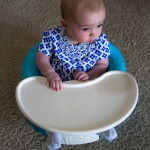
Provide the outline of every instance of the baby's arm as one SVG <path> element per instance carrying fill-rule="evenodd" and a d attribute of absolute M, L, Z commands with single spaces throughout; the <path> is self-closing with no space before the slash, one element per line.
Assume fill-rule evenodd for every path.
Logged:
<path fill-rule="evenodd" d="M 44 76 L 46 77 L 47 81 L 46 83 L 49 88 L 51 86 L 54 90 L 58 91 L 61 90 L 62 86 L 62 83 L 59 75 L 58 75 L 50 64 L 49 59 L 50 61 L 50 56 L 49 56 L 42 54 L 39 50 L 36 55 L 36 63 L 40 71 L 43 75 Z"/>
<path fill-rule="evenodd" d="M 86 72 L 80 71 L 76 71 L 74 74 L 74 79 L 79 80 L 91 80 L 96 78 L 103 74 L 107 69 L 108 67 L 109 62 L 108 58 L 104 58 L 106 59 L 98 60 L 95 65 L 90 71 Z"/>
<path fill-rule="evenodd" d="M 98 77 L 104 73 L 105 73 L 107 69 L 109 64 L 109 61 L 108 56 L 107 58 L 100 60 L 98 60 L 93 68 L 89 71 L 87 73 L 89 76 L 89 80 L 90 80 L 94 79 Z"/>

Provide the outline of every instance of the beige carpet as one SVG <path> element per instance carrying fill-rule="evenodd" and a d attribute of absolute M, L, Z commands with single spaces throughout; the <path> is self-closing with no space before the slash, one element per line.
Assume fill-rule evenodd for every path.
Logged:
<path fill-rule="evenodd" d="M 29 49 L 39 41 L 40 41 L 44 31 L 59 24 L 60 14 L 59 6 L 60 4 L 60 0 L 1 0 L 0 3 L 0 150 L 41 150 L 46 138 L 39 133 L 32 129 L 26 119 L 18 109 L 15 98 L 15 89 L 21 78 L 21 67 L 23 60 Z M 104 27 L 104 31 L 107 35 L 110 41 L 116 46 L 117 46 L 122 53 L 125 59 L 127 67 L 127 72 L 133 75 L 138 82 L 140 95 L 138 103 L 134 111 L 129 118 L 117 127 L 116 128 L 119 135 L 117 139 L 110 143 L 102 139 L 97 142 L 84 145 L 70 146 L 62 146 L 61 150 L 146 150 L 150 149 L 150 74 L 150 0 L 105 0 L 107 11 L 107 18 Z"/>

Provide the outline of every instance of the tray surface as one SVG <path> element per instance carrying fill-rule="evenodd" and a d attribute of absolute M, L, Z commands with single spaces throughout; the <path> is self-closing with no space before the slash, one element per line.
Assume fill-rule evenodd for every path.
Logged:
<path fill-rule="evenodd" d="M 111 71 L 104 74 L 95 80 L 83 82 L 75 81 L 70 81 L 63 83 L 63 88 L 61 91 L 57 92 L 50 88 L 46 87 L 46 78 L 37 76 L 36 77 L 32 77 L 22 80 L 18 85 L 16 89 L 16 97 L 17 103 L 19 107 L 22 112 L 31 122 L 44 129 L 50 131 L 62 133 L 73 134 L 80 134 L 84 133 L 85 134 L 96 133 L 101 132 L 116 126 L 122 122 L 131 114 L 135 107 L 138 99 L 138 89 L 137 84 L 134 78 L 129 74 L 124 72 L 118 71 Z"/>

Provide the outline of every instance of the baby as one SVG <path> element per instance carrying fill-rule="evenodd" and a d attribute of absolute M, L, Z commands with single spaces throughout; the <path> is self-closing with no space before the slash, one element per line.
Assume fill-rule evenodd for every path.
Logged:
<path fill-rule="evenodd" d="M 42 74 L 46 77 L 47 81 L 47 86 L 51 87 L 55 90 L 58 91 L 62 89 L 62 82 L 70 80 L 91 80 L 96 78 L 102 74 L 107 70 L 109 62 L 108 57 L 110 54 L 109 46 L 109 42 L 106 36 L 102 31 L 102 27 L 106 16 L 105 7 L 102 0 L 62 0 L 61 5 L 61 14 L 62 12 L 61 26 L 54 28 L 55 29 L 50 29 L 45 32 L 38 50 L 36 57 L 36 62 L 38 67 Z M 60 143 L 61 143 L 59 134 L 50 134 L 50 144 L 49 148 L 55 149 L 60 147 Z M 117 134 L 114 128 L 102 134 L 110 141 L 117 137 Z"/>
<path fill-rule="evenodd" d="M 104 5 L 102 1 L 100 0 L 62 0 L 61 7 L 62 17 L 61 21 L 61 26 L 53 29 L 50 29 L 45 32 L 37 53 L 36 58 L 36 62 L 38 67 L 42 74 L 46 77 L 47 81 L 47 86 L 51 86 L 54 90 L 58 91 L 62 89 L 62 82 L 75 79 L 76 80 L 91 80 L 101 75 L 107 70 L 108 66 L 108 57 L 110 53 L 109 48 L 109 42 L 106 36 L 102 31 L 102 26 L 104 22 L 106 14 Z"/>

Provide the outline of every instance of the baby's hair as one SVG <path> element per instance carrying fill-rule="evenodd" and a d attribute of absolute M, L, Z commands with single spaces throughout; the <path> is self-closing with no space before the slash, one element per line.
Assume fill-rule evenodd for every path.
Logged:
<path fill-rule="evenodd" d="M 105 8 L 104 4 L 102 0 L 62 0 L 61 3 L 61 14 L 63 19 L 69 19 L 73 17 L 74 17 L 75 13 L 79 10 L 86 10 L 94 12 L 97 12 L 103 8 Z"/>

